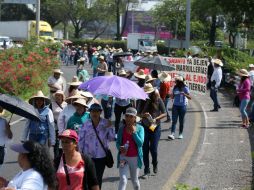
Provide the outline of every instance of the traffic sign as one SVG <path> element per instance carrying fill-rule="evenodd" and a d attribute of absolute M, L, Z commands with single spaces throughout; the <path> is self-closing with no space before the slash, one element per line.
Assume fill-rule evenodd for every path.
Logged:
<path fill-rule="evenodd" d="M 0 3 L 7 4 L 36 4 L 37 2 L 37 0 L 1 0 L 3 1 L 0 0 Z"/>

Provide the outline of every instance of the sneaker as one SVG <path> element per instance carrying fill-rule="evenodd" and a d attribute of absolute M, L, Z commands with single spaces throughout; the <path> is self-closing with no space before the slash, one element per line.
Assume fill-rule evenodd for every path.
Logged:
<path fill-rule="evenodd" d="M 183 139 L 183 135 L 181 134 L 180 133 L 178 138 L 180 139 Z"/>
<path fill-rule="evenodd" d="M 168 134 L 168 139 L 173 140 L 175 139 L 174 134 L 170 134 L 169 136 Z"/>
<path fill-rule="evenodd" d="M 144 175 L 140 177 L 143 179 L 147 179 L 149 177 L 150 173 L 150 167 L 149 169 L 145 169 L 144 174 Z"/>
<path fill-rule="evenodd" d="M 156 164 L 154 165 L 153 166 L 153 171 L 156 175 L 158 171 L 158 169 L 157 164 Z"/>

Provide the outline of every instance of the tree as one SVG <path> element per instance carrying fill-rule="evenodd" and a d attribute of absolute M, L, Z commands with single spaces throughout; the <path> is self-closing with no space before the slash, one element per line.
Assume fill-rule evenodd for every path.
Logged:
<path fill-rule="evenodd" d="M 215 43 L 216 37 L 216 30 L 218 26 L 219 28 L 219 24 L 217 21 L 218 16 L 222 14 L 221 6 L 218 4 L 216 0 L 195 0 L 192 4 L 193 15 L 194 19 L 202 21 L 203 23 L 207 25 L 208 24 L 210 25 L 209 36 L 209 42 L 212 47 Z"/>
<path fill-rule="evenodd" d="M 20 4 L 2 4 L 1 7 L 0 14 L 1 21 L 12 21 L 29 20 L 35 20 L 35 12 L 34 12 L 26 6 L 28 5 Z"/>
<path fill-rule="evenodd" d="M 182 36 L 183 34 L 183 29 L 185 32 L 185 26 L 184 24 L 185 20 L 186 4 L 186 0 L 163 0 L 162 3 L 156 6 L 152 13 L 155 22 L 158 26 L 163 25 L 167 27 L 167 28 L 173 31 L 174 31 L 174 37 L 177 39 L 178 36 Z"/>

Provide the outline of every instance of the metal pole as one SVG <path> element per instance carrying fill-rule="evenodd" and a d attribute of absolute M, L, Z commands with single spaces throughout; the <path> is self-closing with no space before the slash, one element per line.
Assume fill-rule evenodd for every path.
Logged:
<path fill-rule="evenodd" d="M 191 5 L 191 0 L 187 0 L 186 7 L 186 32 L 185 36 L 186 42 L 186 49 L 188 49 L 190 45 L 190 21 Z"/>
<path fill-rule="evenodd" d="M 36 36 L 39 41 L 39 30 L 40 32 L 39 28 L 40 16 L 40 0 L 37 0 L 36 7 Z"/>
<path fill-rule="evenodd" d="M 134 33 L 134 14 L 133 16 L 134 12 L 132 8 L 131 14 L 132 12 L 132 33 Z"/>

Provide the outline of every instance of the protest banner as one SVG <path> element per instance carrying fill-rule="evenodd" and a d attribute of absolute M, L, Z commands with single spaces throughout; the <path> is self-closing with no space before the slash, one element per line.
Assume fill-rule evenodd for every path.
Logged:
<path fill-rule="evenodd" d="M 206 92 L 206 85 L 208 81 L 207 77 L 208 63 L 209 65 L 208 59 L 198 58 L 191 58 L 193 59 L 185 58 L 165 57 L 165 58 L 169 64 L 171 64 L 175 65 L 176 70 L 174 71 L 170 71 L 169 73 L 171 76 L 171 78 L 175 78 L 176 75 L 180 75 L 184 77 L 186 85 L 188 86 L 191 91 L 197 93 L 201 94 L 205 94 Z"/>

